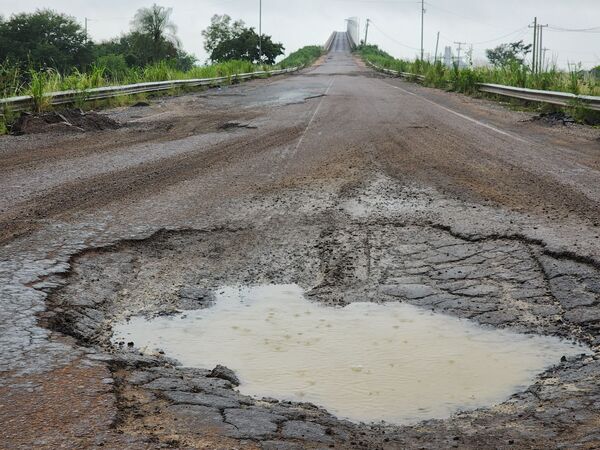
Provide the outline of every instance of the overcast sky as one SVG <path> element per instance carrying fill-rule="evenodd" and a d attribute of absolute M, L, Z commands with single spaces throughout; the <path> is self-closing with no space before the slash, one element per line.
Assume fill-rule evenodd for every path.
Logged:
<path fill-rule="evenodd" d="M 441 33 L 440 50 L 456 41 L 473 43 L 475 60 L 482 61 L 486 49 L 502 43 L 523 39 L 531 43 L 533 33 L 527 26 L 537 14 L 541 22 L 554 28 L 571 29 L 597 28 L 596 32 L 566 32 L 545 28 L 544 47 L 548 48 L 548 59 L 555 58 L 563 68 L 569 62 L 581 62 L 586 67 L 600 65 L 600 0 L 431 0 L 426 2 L 425 29 L 425 52 L 434 53 L 437 31 Z M 368 39 L 397 57 L 413 58 L 417 54 L 420 43 L 420 0 L 263 0 L 263 31 L 284 44 L 288 53 L 307 44 L 323 44 L 332 31 L 345 29 L 344 19 L 353 16 L 360 18 L 362 26 L 369 17 L 373 22 Z M 90 36 L 95 40 L 104 40 L 128 31 L 131 19 L 137 8 L 151 5 L 150 0 L 0 0 L 0 13 L 8 17 L 11 13 L 47 8 L 70 14 L 82 22 L 88 16 Z M 202 45 L 201 31 L 209 24 L 211 15 L 226 13 L 237 19 L 243 19 L 249 26 L 258 26 L 258 0 L 157 0 L 158 4 L 173 8 L 173 18 L 179 29 L 178 34 L 186 51 L 195 54 L 202 62 L 207 58 Z"/>

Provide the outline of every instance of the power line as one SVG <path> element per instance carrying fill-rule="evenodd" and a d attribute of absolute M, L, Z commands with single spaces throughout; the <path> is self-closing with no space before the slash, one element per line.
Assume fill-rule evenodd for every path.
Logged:
<path fill-rule="evenodd" d="M 523 31 L 527 30 L 528 26 L 525 26 L 521 28 L 512 32 L 496 38 L 484 41 L 469 43 L 472 45 L 481 45 L 498 41 L 506 38 L 516 34 Z"/>
<path fill-rule="evenodd" d="M 400 42 L 394 38 L 389 35 L 378 27 L 373 21 L 374 20 L 370 20 L 370 25 L 371 25 L 376 29 L 384 36 L 398 45 L 413 50 L 420 51 L 420 49 L 415 47 L 409 46 Z"/>
<path fill-rule="evenodd" d="M 580 29 L 572 29 L 553 26 L 549 26 L 548 29 L 553 31 L 562 32 L 572 32 L 593 33 L 600 33 L 600 27 L 596 27 Z"/>
<path fill-rule="evenodd" d="M 529 27 L 525 26 L 506 34 L 505 34 L 496 38 L 483 41 L 475 42 L 465 42 L 472 46 L 477 46 L 499 41 L 511 36 L 521 33 L 517 38 L 523 38 L 528 28 Z M 453 43 L 454 39 L 444 35 L 440 35 L 443 39 L 449 43 Z"/>

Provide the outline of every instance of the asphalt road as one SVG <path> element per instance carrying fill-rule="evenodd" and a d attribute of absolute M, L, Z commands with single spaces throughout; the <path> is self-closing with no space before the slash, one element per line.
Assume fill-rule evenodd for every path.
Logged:
<path fill-rule="evenodd" d="M 201 242 L 211 242 L 202 252 L 188 254 L 189 260 L 208 265 L 211 286 L 232 281 L 253 282 L 296 281 L 333 304 L 348 302 L 344 297 L 375 299 L 380 285 L 391 286 L 385 265 L 397 263 L 380 252 L 395 245 L 432 245 L 436 252 L 450 240 L 461 246 L 488 245 L 501 250 L 488 256 L 497 268 L 508 257 L 518 258 L 506 271 L 531 273 L 519 283 L 532 282 L 540 293 L 530 305 L 523 299 L 497 309 L 493 318 L 476 315 L 463 307 L 447 306 L 445 312 L 488 324 L 582 340 L 597 347 L 600 295 L 600 131 L 580 126 L 555 127 L 491 101 L 430 89 L 375 73 L 350 53 L 346 35 L 338 32 L 331 52 L 313 67 L 296 74 L 151 101 L 151 106 L 118 108 L 104 112 L 124 125 L 121 129 L 82 133 L 58 131 L 35 135 L 0 137 L 0 404 L 1 440 L 9 448 L 83 448 L 102 444 L 106 448 L 155 448 L 171 439 L 184 447 L 296 448 L 333 443 L 344 448 L 363 445 L 349 435 L 367 433 L 366 447 L 454 446 L 452 430 L 465 447 L 479 448 L 488 441 L 500 447 L 516 440 L 529 449 L 560 436 L 565 447 L 595 448 L 600 396 L 586 383 L 587 402 L 573 394 L 551 395 L 556 414 L 531 418 L 531 426 L 552 430 L 541 434 L 518 428 L 505 411 L 485 412 L 484 429 L 456 422 L 431 424 L 430 429 L 408 430 L 385 442 L 380 429 L 366 431 L 314 417 L 314 422 L 334 430 L 325 437 L 313 428 L 305 442 L 295 427 L 309 420 L 300 418 L 270 434 L 233 435 L 218 410 L 202 411 L 204 423 L 224 425 L 213 436 L 189 437 L 190 430 L 157 431 L 168 419 L 159 415 L 137 420 L 149 411 L 134 403 L 148 393 L 128 391 L 128 366 L 100 353 L 101 334 L 93 324 L 101 322 L 105 334 L 111 318 L 141 311 L 161 312 L 160 298 L 150 306 L 141 298 L 135 307 L 109 299 L 93 303 L 86 279 L 107 280 L 124 290 L 121 274 L 140 266 L 121 266 L 123 253 L 146 262 L 165 251 L 165 243 L 183 253 Z M 565 366 L 570 382 L 584 382 L 597 386 L 600 372 L 593 359 Z M 179 287 L 184 281 L 185 262 L 159 268 Z M 71 321 L 55 319 L 75 308 L 88 307 L 90 300 L 103 315 L 99 318 L 91 309 Z M 567 400 L 579 418 L 566 426 L 556 408 Z M 106 245 L 122 256 L 95 261 Z M 168 403 L 159 395 L 143 404 L 161 409 Z M 533 408 L 533 399 L 522 397 L 518 407 Z M 240 266 L 235 274 L 228 271 L 227 257 Z M 397 235 L 399 227 L 415 227 L 412 233 Z M 423 298 L 395 295 L 416 304 Z M 485 274 L 501 284 L 493 268 Z M 241 269 L 251 258 L 256 270 Z M 152 251 L 136 247 L 135 242 L 147 243 Z M 355 251 L 340 252 L 340 241 Z M 532 309 L 533 302 L 553 310 Z M 168 229 L 169 238 L 155 234 Z M 508 300 L 499 294 L 497 304 Z"/>

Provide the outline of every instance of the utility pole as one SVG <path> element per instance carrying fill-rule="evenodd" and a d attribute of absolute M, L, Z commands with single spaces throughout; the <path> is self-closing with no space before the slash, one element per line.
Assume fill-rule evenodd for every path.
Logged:
<path fill-rule="evenodd" d="M 537 30 L 538 29 L 537 22 L 537 17 L 535 17 L 534 20 L 533 26 L 529 25 L 529 28 L 533 28 L 534 30 L 533 46 L 532 59 L 532 72 L 535 73 L 537 68 L 537 63 L 536 59 L 537 53 L 537 39 L 538 35 Z"/>
<path fill-rule="evenodd" d="M 262 65 L 263 56 L 262 49 L 262 0 L 259 0 L 259 61 Z"/>
<path fill-rule="evenodd" d="M 425 33 L 425 0 L 421 0 L 421 61 L 423 61 L 423 57 L 425 53 L 424 43 Z"/>
<path fill-rule="evenodd" d="M 423 61 L 424 55 L 424 23 L 425 7 L 424 0 L 421 0 L 422 5 L 421 12 L 421 61 Z"/>
<path fill-rule="evenodd" d="M 542 57 L 543 49 L 543 28 L 548 27 L 548 24 L 544 25 L 539 24 L 538 27 L 539 31 L 538 44 L 538 56 L 537 60 L 538 64 L 538 73 L 541 73 L 543 70 L 543 55 Z"/>
<path fill-rule="evenodd" d="M 368 41 L 368 33 L 369 29 L 370 19 L 367 19 L 366 24 L 365 37 L 364 41 L 364 45 L 366 46 Z"/>
<path fill-rule="evenodd" d="M 458 47 L 457 66 L 458 69 L 460 69 L 461 59 L 461 54 L 462 46 L 468 44 L 464 42 L 454 42 Z"/>
<path fill-rule="evenodd" d="M 542 49 L 543 53 L 542 66 L 542 71 L 545 71 L 547 66 L 546 63 L 546 54 L 548 50 L 551 50 L 548 48 L 544 48 Z"/>
<path fill-rule="evenodd" d="M 437 62 L 438 55 L 439 43 L 440 33 L 438 30 L 437 34 L 436 47 L 434 59 L 434 64 L 438 63 Z"/>
<path fill-rule="evenodd" d="M 86 16 L 85 21 L 85 38 L 86 44 L 89 40 L 88 35 L 88 22 L 89 20 Z"/>

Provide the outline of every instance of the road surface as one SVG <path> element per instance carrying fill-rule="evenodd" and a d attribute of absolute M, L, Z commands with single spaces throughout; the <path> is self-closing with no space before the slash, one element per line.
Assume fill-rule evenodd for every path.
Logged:
<path fill-rule="evenodd" d="M 600 364 L 596 355 L 565 361 L 504 404 L 417 426 L 358 425 L 345 422 L 315 407 L 244 398 L 204 372 L 172 367 L 162 359 L 109 351 L 110 323 L 132 315 L 170 312 L 185 309 L 184 287 L 264 283 L 301 285 L 315 301 L 340 306 L 359 300 L 402 301 L 493 326 L 574 339 L 598 349 L 600 344 L 600 131 L 580 126 L 555 127 L 491 101 L 430 89 L 375 73 L 351 54 L 345 33 L 337 33 L 331 52 L 314 66 L 296 74 L 151 101 L 150 106 L 118 108 L 104 112 L 124 125 L 120 129 L 89 132 L 57 130 L 46 134 L 0 137 L 0 423 L 0 441 L 8 448 L 158 448 L 169 445 L 182 448 L 410 448 L 549 448 L 599 448 Z"/>

